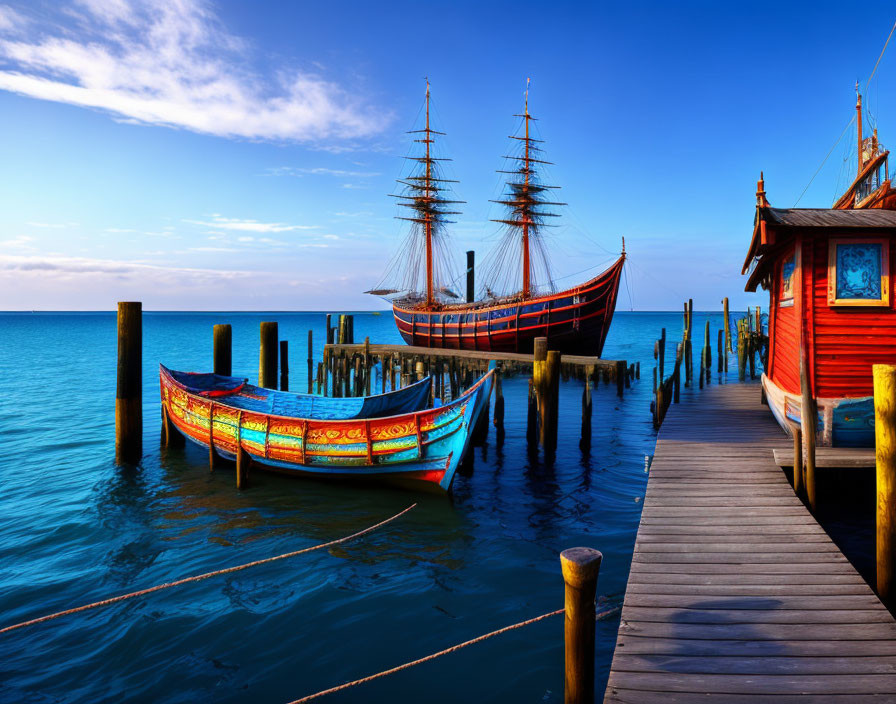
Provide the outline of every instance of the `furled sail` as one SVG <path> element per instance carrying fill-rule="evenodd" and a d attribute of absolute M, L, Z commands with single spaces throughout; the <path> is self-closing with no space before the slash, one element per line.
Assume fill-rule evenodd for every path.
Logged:
<path fill-rule="evenodd" d="M 460 214 L 452 208 L 463 202 L 452 198 L 451 184 L 457 182 L 443 177 L 442 164 L 451 159 L 435 156 L 435 136 L 444 134 L 430 128 L 430 88 L 427 80 L 424 127 L 409 133 L 421 136 L 413 140 L 419 152 L 405 157 L 410 167 L 408 175 L 398 179 L 399 192 L 393 195 L 404 212 L 397 219 L 410 223 L 408 234 L 388 267 L 381 283 L 369 293 L 412 304 L 418 303 L 430 305 L 457 301 L 458 295 L 452 290 L 459 278 L 452 257 L 447 225 L 453 222 L 448 216 Z"/>
<path fill-rule="evenodd" d="M 536 119 L 528 112 L 528 80 L 527 85 L 524 113 L 515 116 L 522 118 L 518 133 L 511 136 L 514 146 L 505 158 L 509 160 L 509 167 L 498 172 L 509 175 L 504 193 L 496 202 L 506 208 L 505 216 L 493 221 L 503 225 L 504 231 L 499 241 L 486 257 L 483 268 L 482 298 L 486 300 L 509 296 L 519 297 L 525 299 L 554 292 L 549 253 L 545 239 L 545 229 L 553 226 L 548 221 L 559 216 L 550 208 L 566 204 L 550 200 L 549 192 L 560 187 L 545 184 L 540 177 L 539 168 L 551 163 L 543 159 L 542 140 L 532 137 L 532 121 Z"/>

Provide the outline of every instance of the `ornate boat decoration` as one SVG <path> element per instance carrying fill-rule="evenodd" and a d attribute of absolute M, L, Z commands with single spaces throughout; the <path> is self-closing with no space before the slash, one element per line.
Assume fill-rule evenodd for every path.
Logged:
<path fill-rule="evenodd" d="M 544 234 L 549 219 L 559 217 L 550 208 L 566 204 L 551 200 L 549 194 L 558 187 L 543 183 L 538 169 L 549 163 L 542 158 L 541 140 L 532 137 L 527 88 L 520 134 L 510 136 L 516 145 L 508 157 L 509 167 L 498 172 L 507 174 L 506 191 L 496 202 L 507 209 L 505 216 L 494 221 L 504 227 L 504 235 L 486 259 L 484 283 L 480 300 L 462 302 L 452 289 L 457 282 L 447 251 L 447 217 L 460 212 L 450 209 L 463 202 L 450 196 L 452 180 L 443 178 L 441 163 L 449 159 L 433 156 L 436 132 L 430 125 L 430 90 L 427 82 L 425 124 L 416 143 L 423 145 L 423 155 L 408 157 L 415 166 L 410 176 L 399 180 L 403 192 L 395 195 L 401 206 L 409 208 L 412 215 L 398 218 L 411 222 L 410 234 L 385 274 L 383 283 L 370 293 L 391 300 L 396 324 L 406 344 L 429 347 L 531 353 L 535 337 L 547 337 L 549 348 L 570 354 L 600 355 L 614 314 L 625 256 L 624 243 L 621 256 L 606 271 L 579 285 L 558 291 L 553 279 Z"/>
<path fill-rule="evenodd" d="M 766 196 L 763 176 L 759 179 L 752 241 L 742 272 L 750 275 L 745 290 L 754 292 L 760 285 L 769 291 L 769 359 L 762 381 L 768 403 L 777 420 L 789 433 L 791 423 L 801 423 L 801 361 L 808 390 L 818 407 L 817 445 L 840 446 L 874 446 L 874 425 L 872 364 L 896 362 L 896 311 L 890 289 L 896 258 L 896 191 L 892 188 L 888 170 L 888 153 L 878 141 L 877 130 L 863 139 L 863 108 L 860 94 L 857 100 L 857 176 L 830 209 L 772 208 Z"/>
<path fill-rule="evenodd" d="M 235 459 L 241 448 L 254 462 L 273 471 L 332 477 L 408 479 L 434 483 L 447 491 L 470 442 L 471 434 L 492 390 L 494 362 L 488 373 L 459 398 L 441 407 L 419 410 L 429 399 L 431 380 L 427 379 L 390 394 L 363 398 L 328 398 L 262 389 L 237 378 L 172 371 L 160 365 L 160 384 L 163 415 L 185 438 L 228 459 Z"/>

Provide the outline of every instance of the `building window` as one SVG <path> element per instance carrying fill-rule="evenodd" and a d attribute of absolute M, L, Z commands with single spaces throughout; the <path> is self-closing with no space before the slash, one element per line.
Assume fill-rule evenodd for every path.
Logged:
<path fill-rule="evenodd" d="M 828 305 L 861 306 L 889 306 L 889 264 L 888 257 L 889 241 L 882 239 L 873 240 L 831 240 L 829 244 L 828 289 Z"/>
<path fill-rule="evenodd" d="M 789 307 L 794 305 L 794 285 L 795 263 L 795 253 L 784 260 L 782 266 L 782 273 L 781 288 L 779 300 L 781 307 Z"/>

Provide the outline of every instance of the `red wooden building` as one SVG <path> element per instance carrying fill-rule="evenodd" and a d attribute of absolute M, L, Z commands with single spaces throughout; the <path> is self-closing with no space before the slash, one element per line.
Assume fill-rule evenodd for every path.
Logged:
<path fill-rule="evenodd" d="M 858 103 L 858 176 L 831 209 L 780 209 L 769 206 L 761 176 L 758 186 L 753 236 L 742 273 L 749 274 L 746 291 L 755 291 L 760 285 L 770 293 L 768 366 L 762 380 L 769 404 L 782 426 L 787 428 L 786 418 L 799 421 L 801 391 L 800 360 L 804 356 L 809 389 L 818 406 L 818 445 L 873 446 L 872 364 L 896 362 L 896 311 L 890 285 L 896 258 L 896 193 L 889 184 L 887 152 L 880 147 L 876 136 L 862 140 L 861 98 Z"/>

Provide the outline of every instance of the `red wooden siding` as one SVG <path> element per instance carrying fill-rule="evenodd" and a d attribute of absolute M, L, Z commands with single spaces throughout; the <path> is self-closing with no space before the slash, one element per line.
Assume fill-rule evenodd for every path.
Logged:
<path fill-rule="evenodd" d="M 799 373 L 799 344 L 797 320 L 797 311 L 796 306 L 782 307 L 779 302 L 783 286 L 782 275 L 782 261 L 777 264 L 774 278 L 775 282 L 771 292 L 772 302 L 770 311 L 774 319 L 769 326 L 772 337 L 770 341 L 770 354 L 771 380 L 783 390 L 798 394 L 800 390 Z M 793 276 L 799 277 L 796 271 Z M 797 296 L 797 288 L 793 291 Z"/>
<path fill-rule="evenodd" d="M 818 238 L 812 245 L 812 262 L 803 257 L 804 267 L 813 263 L 813 277 L 806 276 L 806 290 L 811 286 L 813 317 L 809 317 L 809 305 L 805 308 L 810 326 L 814 320 L 814 390 L 816 397 L 859 397 L 873 395 L 872 365 L 876 363 L 896 363 L 896 312 L 891 291 L 889 307 L 867 307 L 829 306 L 827 296 L 828 272 L 828 238 Z M 831 235 L 837 238 L 862 239 L 880 237 L 879 233 L 853 234 L 840 231 Z M 890 288 L 892 288 L 895 248 L 892 239 L 890 245 Z M 798 376 L 795 389 L 785 384 L 784 389 L 799 391 Z M 793 349 L 798 350 L 798 339 L 794 337 Z M 804 245 L 806 253 L 810 246 L 808 240 Z"/>

